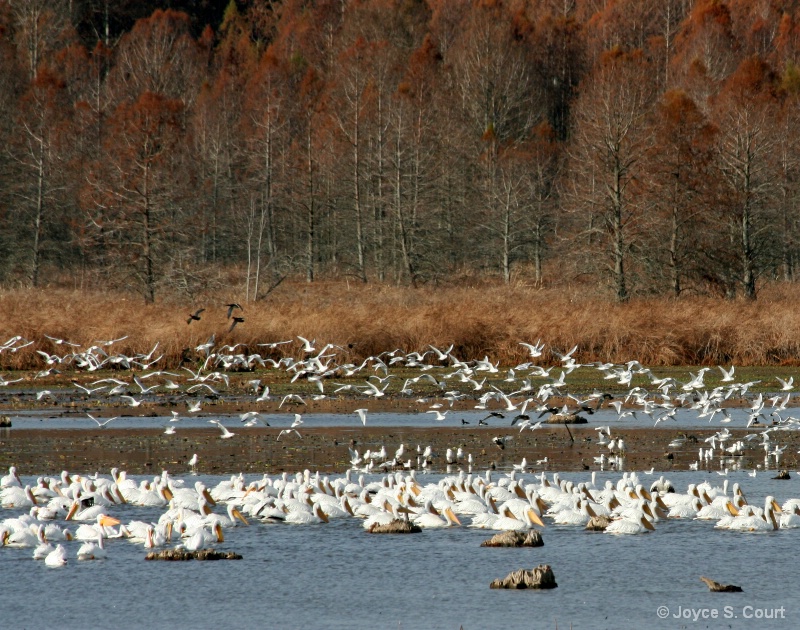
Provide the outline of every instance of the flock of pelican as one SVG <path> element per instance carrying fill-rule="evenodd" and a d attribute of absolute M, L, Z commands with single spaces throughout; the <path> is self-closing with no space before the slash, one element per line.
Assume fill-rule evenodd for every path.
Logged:
<path fill-rule="evenodd" d="M 583 482 L 566 481 L 556 474 L 525 477 L 514 470 L 507 474 L 448 475 L 435 482 L 420 483 L 414 471 L 392 473 L 369 481 L 363 474 L 356 478 L 352 471 L 334 478 L 307 471 L 293 475 L 267 476 L 247 483 L 240 473 L 209 487 L 199 480 L 187 486 L 187 478 L 167 473 L 137 482 L 115 468 L 109 476 L 62 473 L 59 477 L 40 477 L 33 483 L 24 482 L 13 466 L 0 481 L 0 505 L 15 514 L 0 521 L 0 547 L 28 549 L 48 566 L 62 566 L 74 558 L 79 561 L 105 559 L 116 544 L 142 545 L 143 549 L 178 548 L 193 551 L 217 546 L 238 528 L 255 524 L 324 524 L 333 519 L 359 519 L 365 531 L 397 519 L 409 521 L 424 529 L 466 527 L 500 531 L 526 531 L 537 526 L 582 527 L 605 516 L 605 534 L 641 534 L 655 531 L 664 520 L 713 521 L 715 528 L 736 531 L 768 531 L 800 527 L 800 499 L 789 499 L 780 506 L 773 496 L 766 497 L 762 507 L 749 503 L 739 483 L 715 487 L 707 482 L 689 485 L 685 492 L 677 492 L 663 476 L 646 488 L 636 473 L 624 473 L 616 480 L 597 484 L 596 473 Z M 132 507 L 151 509 L 152 521 L 124 520 L 124 512 Z"/>

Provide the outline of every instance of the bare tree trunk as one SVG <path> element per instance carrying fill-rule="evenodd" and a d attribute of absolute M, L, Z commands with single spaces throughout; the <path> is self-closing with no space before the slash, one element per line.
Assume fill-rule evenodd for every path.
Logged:
<path fill-rule="evenodd" d="M 362 282 L 366 283 L 367 279 L 365 267 L 363 219 L 360 191 L 360 157 L 359 142 L 360 122 L 359 101 L 357 98 L 355 107 L 353 137 L 353 179 L 354 207 L 356 223 L 356 237 L 357 261 L 359 276 Z"/>
<path fill-rule="evenodd" d="M 41 139 L 36 138 L 39 142 L 39 153 L 37 163 L 37 182 L 36 205 L 34 220 L 34 230 L 32 250 L 31 286 L 36 287 L 38 286 L 40 259 L 40 245 L 44 207 L 44 144 Z"/>
<path fill-rule="evenodd" d="M 143 167 L 143 187 L 142 196 L 143 202 L 142 225 L 142 251 L 145 264 L 145 301 L 152 304 L 155 300 L 155 282 L 153 253 L 151 239 L 151 202 L 149 194 L 149 169 L 146 163 Z"/>
<path fill-rule="evenodd" d="M 307 212 L 306 239 L 306 280 L 309 284 L 314 281 L 314 246 L 316 235 L 316 212 L 314 194 L 314 168 L 312 154 L 312 134 L 311 121 L 309 117 L 307 128 L 306 139 L 308 160 L 307 161 L 307 189 L 308 199 L 306 203 Z"/>

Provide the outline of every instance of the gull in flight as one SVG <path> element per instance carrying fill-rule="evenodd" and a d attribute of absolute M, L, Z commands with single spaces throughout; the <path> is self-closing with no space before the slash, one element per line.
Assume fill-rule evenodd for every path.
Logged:
<path fill-rule="evenodd" d="M 208 421 L 209 423 L 216 424 L 220 430 L 221 434 L 220 439 L 227 439 L 232 438 L 235 434 L 230 431 L 218 420 L 213 419 Z"/>
<path fill-rule="evenodd" d="M 298 438 L 302 438 L 301 434 L 295 429 L 285 429 L 280 431 L 277 437 L 277 441 L 279 441 L 281 437 L 285 434 L 289 434 L 293 432 L 297 434 Z"/>
<path fill-rule="evenodd" d="M 518 344 L 528 349 L 531 357 L 534 358 L 541 356 L 545 345 L 538 340 L 536 344 L 532 344 L 521 342 Z"/>
<path fill-rule="evenodd" d="M 448 410 L 441 412 L 437 409 L 434 409 L 426 411 L 426 413 L 432 413 L 436 414 L 435 420 L 440 421 L 441 421 L 445 420 L 446 416 L 446 414 L 450 411 Z"/>
<path fill-rule="evenodd" d="M 99 420 L 87 412 L 87 416 L 97 424 L 99 428 L 104 428 L 108 424 L 113 421 L 119 418 L 119 416 L 112 417 L 104 421 Z"/>
<path fill-rule="evenodd" d="M 141 400 L 136 400 L 134 397 L 126 395 L 121 395 L 120 398 L 126 399 L 129 401 L 129 405 L 133 407 L 137 407 L 141 405 L 143 401 Z"/>
<path fill-rule="evenodd" d="M 360 409 L 356 409 L 355 411 L 359 416 L 363 425 L 366 426 L 366 417 L 367 409 L 361 408 Z"/>

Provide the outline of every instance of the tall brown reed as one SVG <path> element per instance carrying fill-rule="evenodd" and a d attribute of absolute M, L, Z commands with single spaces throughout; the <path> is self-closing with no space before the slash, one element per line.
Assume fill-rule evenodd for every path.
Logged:
<path fill-rule="evenodd" d="M 445 349 L 452 344 L 454 355 L 465 360 L 485 357 L 509 366 L 526 359 L 528 353 L 518 342 L 542 340 L 548 348 L 563 351 L 578 345 L 577 360 L 622 362 L 635 359 L 649 365 L 735 364 L 740 365 L 800 364 L 800 288 L 789 285 L 766 287 L 757 301 L 724 301 L 710 298 L 644 299 L 618 304 L 570 293 L 519 286 L 440 287 L 419 289 L 327 282 L 311 284 L 285 282 L 263 301 L 243 304 L 245 321 L 231 332 L 224 305 L 231 296 L 209 295 L 199 304 L 144 303 L 134 295 L 62 291 L 17 290 L 0 293 L 0 343 L 17 334 L 36 343 L 15 353 L 7 351 L 0 354 L 1 369 L 30 369 L 43 365 L 36 349 L 51 351 L 59 349 L 44 334 L 87 345 L 128 335 L 113 350 L 128 354 L 148 352 L 158 341 L 165 367 L 178 365 L 183 349 L 196 347 L 215 333 L 217 345 L 241 343 L 254 352 L 302 356 L 297 335 L 341 346 L 345 357 L 353 361 L 396 348 L 406 351 L 427 349 L 429 344 Z M 295 341 L 272 352 L 256 344 L 283 340 Z M 202 305 L 206 308 L 199 322 L 185 323 L 189 312 Z M 556 362 L 555 356 L 546 352 L 539 362 Z"/>

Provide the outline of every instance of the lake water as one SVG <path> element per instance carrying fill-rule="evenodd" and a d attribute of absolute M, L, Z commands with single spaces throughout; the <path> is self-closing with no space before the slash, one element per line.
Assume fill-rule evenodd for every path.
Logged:
<path fill-rule="evenodd" d="M 336 519 L 320 525 L 265 524 L 251 520 L 251 526 L 226 530 L 226 540 L 216 548 L 242 553 L 244 560 L 209 562 L 145 562 L 145 549 L 122 540 L 107 541 L 108 560 L 79 563 L 74 557 L 80 542 L 67 543 L 69 564 L 54 569 L 32 559 L 32 549 L 0 548 L 0 582 L 2 589 L 0 627 L 7 628 L 253 628 L 518 629 L 537 628 L 796 628 L 800 614 L 796 566 L 800 529 L 753 534 L 714 530 L 712 521 L 659 521 L 651 534 L 616 536 L 548 525 L 543 531 L 544 547 L 529 549 L 491 549 L 478 546 L 494 532 L 457 527 L 403 536 L 381 536 L 364 533 L 360 519 Z M 559 587 L 548 591 L 490 591 L 489 582 L 519 568 L 529 568 L 542 563 L 551 564 Z M 741 482 L 751 503 L 762 506 L 764 496 L 774 494 L 778 501 L 800 496 L 800 480 L 774 481 L 766 473 L 753 478 L 743 473 L 730 473 L 728 480 Z M 163 510 L 120 505 L 108 510 L 124 523 L 136 519 L 155 521 Z M 677 490 L 706 479 L 716 486 L 721 478 L 701 472 L 668 473 Z M 743 594 L 710 593 L 699 576 L 743 586 Z M 224 477 L 186 476 L 187 486 L 199 478 L 211 487 Z M 440 475 L 419 475 L 420 484 L 438 482 Z M 599 473 L 597 481 L 620 479 L 620 473 Z M 566 474 L 562 478 L 587 482 L 587 473 Z M 0 510 L 0 519 L 19 514 L 20 510 Z M 657 476 L 640 475 L 647 485 Z"/>
<path fill-rule="evenodd" d="M 462 418 L 475 427 L 484 417 L 489 426 L 497 428 L 509 428 L 514 412 L 507 414 L 505 418 L 487 417 L 487 411 L 464 410 L 451 410 L 443 421 L 436 421 L 432 414 L 425 413 L 426 407 L 421 407 L 420 412 L 369 412 L 367 418 L 368 426 L 402 427 L 462 427 Z M 94 421 L 82 415 L 76 415 L 72 412 L 62 416 L 63 410 L 49 408 L 45 413 L 41 410 L 8 413 L 14 428 L 37 429 L 55 429 L 98 428 Z M 730 409 L 731 423 L 721 424 L 719 415 L 710 424 L 707 419 L 698 417 L 698 412 L 682 408 L 676 414 L 675 418 L 659 423 L 657 428 L 709 428 L 718 429 L 724 426 L 731 428 L 745 428 L 750 409 Z M 603 409 L 586 418 L 592 426 L 607 425 L 620 428 L 651 428 L 655 425 L 650 417 L 643 415 L 621 417 L 612 409 Z M 302 414 L 305 427 L 356 427 L 362 425 L 356 414 L 309 413 Z M 220 419 L 228 427 L 242 426 L 238 414 L 205 414 L 199 415 L 184 414 L 177 425 L 179 428 L 192 427 L 208 428 L 208 418 Z M 159 428 L 168 424 L 171 417 L 138 416 L 132 415 L 119 417 L 107 426 L 115 428 Z M 262 413 L 260 417 L 274 426 L 284 426 L 294 418 L 294 412 L 281 413 Z"/>

